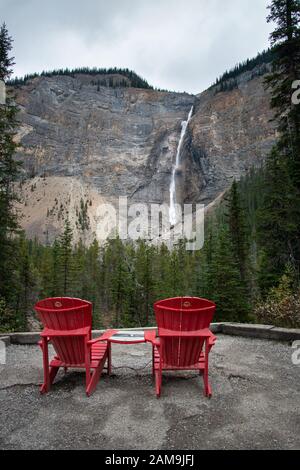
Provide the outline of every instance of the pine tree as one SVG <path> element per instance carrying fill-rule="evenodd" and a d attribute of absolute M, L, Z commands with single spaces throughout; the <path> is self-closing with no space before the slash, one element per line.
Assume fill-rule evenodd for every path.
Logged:
<path fill-rule="evenodd" d="M 266 82 L 272 93 L 271 105 L 275 111 L 275 117 L 278 123 L 279 137 L 278 141 L 267 160 L 264 174 L 263 199 L 261 207 L 258 212 L 258 238 L 261 251 L 260 256 L 260 268 L 259 279 L 263 295 L 277 282 L 283 274 L 287 263 L 292 263 L 296 271 L 300 268 L 300 140 L 300 107 L 292 104 L 292 83 L 300 77 L 300 0 L 273 0 L 270 7 L 270 14 L 267 21 L 276 23 L 276 27 L 271 36 L 271 42 L 274 52 L 274 59 L 272 65 L 272 73 L 267 77 Z"/>
<path fill-rule="evenodd" d="M 76 297 L 83 298 L 89 300 L 90 284 L 90 276 L 89 267 L 87 264 L 87 250 L 81 238 L 80 238 L 78 242 L 72 251 L 71 270 L 71 276 L 72 295 Z"/>
<path fill-rule="evenodd" d="M 18 299 L 16 311 L 17 316 L 21 319 L 23 319 L 23 325 L 30 328 L 30 324 L 32 317 L 32 307 L 37 300 L 39 289 L 40 291 L 40 281 L 41 281 L 38 269 L 35 267 L 33 262 L 34 258 L 31 251 L 31 243 L 26 240 L 24 232 L 22 233 L 18 240 L 18 277 L 17 275 L 18 283 Z"/>
<path fill-rule="evenodd" d="M 266 83 L 271 89 L 272 94 L 271 105 L 276 110 L 276 117 L 279 121 L 279 129 L 281 133 L 281 137 L 280 142 L 285 149 L 289 146 L 291 126 L 294 127 L 293 131 L 299 130 L 299 110 L 292 103 L 291 99 L 293 82 L 299 79 L 300 71 L 300 4 L 299 0 L 273 0 L 269 7 L 270 13 L 266 21 L 276 23 L 276 28 L 271 34 L 270 38 L 274 53 L 272 65 L 272 72 L 266 79 Z"/>
<path fill-rule="evenodd" d="M 198 250 L 192 253 L 192 259 L 190 262 L 190 276 L 189 281 L 191 285 L 191 292 L 192 296 L 201 297 L 205 297 L 205 267 L 206 269 L 205 260 L 205 249 L 201 250 Z"/>
<path fill-rule="evenodd" d="M 293 214 L 293 189 L 290 182 L 287 166 L 287 162 L 281 159 L 278 149 L 274 148 L 270 156 L 267 160 L 264 183 L 264 196 L 262 208 L 258 212 L 258 225 L 259 223 L 258 237 L 262 253 L 260 275 L 260 286 L 263 293 L 267 293 L 268 289 L 272 287 L 279 279 L 283 273 L 287 262 L 291 262 L 295 259 L 293 250 L 295 235 L 297 238 L 297 230 L 296 219 Z"/>
<path fill-rule="evenodd" d="M 87 297 L 93 304 L 93 328 L 100 328 L 102 325 L 102 317 L 100 297 L 101 276 L 100 267 L 100 247 L 98 242 L 96 238 L 86 251 L 86 259 L 84 271 L 87 275 L 88 286 L 87 287 Z"/>
<path fill-rule="evenodd" d="M 300 74 L 300 0 L 273 0 L 270 9 L 270 14 L 267 21 L 276 22 L 277 27 L 271 35 L 271 42 L 276 52 L 275 58 L 273 62 L 273 73 L 267 79 L 268 86 L 271 87 L 272 95 L 271 105 L 276 110 L 276 117 L 279 122 L 279 130 L 281 134 L 278 144 L 278 148 L 282 153 L 284 158 L 287 158 L 290 178 L 298 192 L 299 199 L 300 181 L 300 111 L 299 106 L 292 103 L 292 85 L 294 81 L 299 80 Z"/>
<path fill-rule="evenodd" d="M 153 296 L 153 288 L 154 284 L 152 268 L 153 256 L 153 248 L 147 244 L 144 240 L 139 240 L 136 250 L 136 259 L 135 264 L 136 280 L 138 284 L 139 296 L 140 300 L 139 303 L 139 307 L 141 315 L 141 326 L 145 326 L 149 325 L 150 316 L 152 312 Z"/>
<path fill-rule="evenodd" d="M 187 253 L 185 249 L 185 243 L 182 239 L 177 245 L 170 250 L 169 255 L 169 269 L 171 292 L 171 297 L 183 296 L 186 295 L 185 286 L 186 279 L 185 278 L 185 254 Z"/>
<path fill-rule="evenodd" d="M 203 287 L 204 297 L 211 298 L 214 294 L 214 275 L 213 264 L 214 256 L 216 249 L 216 232 L 218 227 L 216 226 L 215 222 L 209 219 L 207 222 L 207 227 L 203 252 Z"/>
<path fill-rule="evenodd" d="M 234 253 L 239 268 L 241 279 L 244 283 L 246 283 L 248 264 L 249 247 L 247 230 L 245 218 L 245 212 L 242 206 L 239 192 L 237 182 L 234 180 L 227 200 L 228 202 L 228 217 L 229 231 Z"/>
<path fill-rule="evenodd" d="M 52 246 L 45 246 L 40 256 L 40 261 L 39 270 L 41 278 L 41 296 L 44 298 L 48 297 L 55 296 L 55 289 L 53 289 L 53 272 L 52 268 L 55 249 L 54 245 Z M 36 263 L 35 264 L 36 267 Z"/>
<path fill-rule="evenodd" d="M 0 294 L 7 302 L 11 301 L 14 295 L 15 275 L 14 275 L 17 264 L 15 242 L 13 238 L 18 229 L 17 215 L 15 210 L 14 205 L 17 200 L 17 196 L 14 189 L 14 184 L 18 177 L 20 164 L 15 161 L 14 156 L 17 146 L 14 140 L 14 137 L 17 125 L 17 109 L 11 98 L 7 98 L 6 103 L 0 106 L 0 250 L 1 254 L 0 259 Z M 6 82 L 12 73 L 13 59 L 10 55 L 12 47 L 12 40 L 9 35 L 5 23 L 0 27 L 0 79 Z"/>
<path fill-rule="evenodd" d="M 56 297 L 61 295 L 62 294 L 60 282 L 59 267 L 59 255 L 60 249 L 59 242 L 56 238 L 51 249 L 52 258 L 51 256 L 50 275 L 51 280 L 50 289 L 50 293 L 49 293 L 51 297 Z M 44 283 L 44 289 L 48 289 L 47 288 Z"/>
<path fill-rule="evenodd" d="M 143 290 L 143 286 L 139 283 L 138 278 L 139 274 L 137 271 L 137 255 L 138 247 L 131 243 L 123 243 L 124 251 L 124 260 L 127 270 L 124 274 L 126 281 L 126 291 L 124 297 L 124 305 L 122 310 L 121 323 L 123 326 L 128 327 L 143 326 L 145 323 L 145 308 L 147 311 L 147 302 L 145 302 L 147 296 Z"/>
<path fill-rule="evenodd" d="M 156 248 L 154 264 L 154 293 L 155 291 L 154 298 L 155 301 L 171 297 L 173 294 L 172 283 L 173 285 L 172 277 L 172 273 L 170 261 L 170 253 L 167 246 L 163 243 L 158 247 Z"/>
<path fill-rule="evenodd" d="M 5 82 L 9 79 L 12 74 L 13 70 L 13 66 L 15 65 L 13 57 L 10 57 L 10 53 L 12 49 L 12 38 L 10 37 L 5 23 L 3 23 L 0 29 L 0 80 L 3 80 Z"/>
<path fill-rule="evenodd" d="M 68 218 L 65 222 L 64 232 L 60 237 L 58 241 L 58 258 L 57 269 L 60 282 L 60 289 L 63 295 L 72 295 L 72 286 L 73 266 L 72 247 L 73 233 Z"/>
<path fill-rule="evenodd" d="M 228 228 L 225 226 L 220 229 L 217 237 L 215 249 L 210 268 L 211 295 L 210 298 L 217 304 L 218 308 L 217 314 L 219 319 L 217 320 L 247 322 L 249 308 L 244 285 L 241 281 L 238 265 L 233 254 L 233 249 Z"/>
<path fill-rule="evenodd" d="M 109 297 L 108 306 L 111 307 L 114 313 L 113 324 L 117 327 L 121 326 L 122 320 L 127 317 L 128 280 L 130 276 L 128 266 L 125 259 L 125 249 L 124 245 L 120 239 L 116 238 L 115 240 L 108 240 L 106 245 L 105 262 L 108 270 L 106 278 L 107 293 Z"/>

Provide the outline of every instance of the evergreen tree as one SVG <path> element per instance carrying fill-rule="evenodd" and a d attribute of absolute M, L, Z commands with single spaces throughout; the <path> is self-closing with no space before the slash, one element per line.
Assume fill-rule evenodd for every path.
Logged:
<path fill-rule="evenodd" d="M 127 305 L 129 278 L 130 276 L 128 266 L 125 259 L 125 248 L 123 243 L 118 237 L 114 240 L 108 240 L 106 247 L 106 263 L 108 272 L 106 277 L 107 291 L 109 298 L 108 305 L 112 307 L 114 314 L 113 322 L 115 326 L 120 326 L 122 319 L 127 318 Z"/>
<path fill-rule="evenodd" d="M 84 273 L 86 273 L 86 283 L 87 285 L 86 296 L 93 304 L 93 326 L 96 328 L 100 328 L 102 325 L 101 302 L 100 300 L 101 288 L 100 256 L 100 247 L 98 241 L 95 239 L 88 249 L 86 251 L 85 258 L 85 262 Z"/>
<path fill-rule="evenodd" d="M 271 43 L 275 52 L 272 72 L 266 79 L 267 86 L 271 89 L 272 97 L 271 104 L 275 111 L 275 116 L 278 122 L 279 136 L 278 142 L 267 161 L 265 175 L 265 182 L 266 188 L 259 218 L 259 236 L 263 262 L 261 266 L 260 278 L 263 289 L 268 288 L 282 276 L 287 262 L 291 262 L 299 273 L 300 261 L 300 136 L 300 107 L 292 104 L 292 83 L 300 77 L 300 0 L 273 0 L 270 7 L 270 14 L 267 21 L 276 23 L 276 28 L 271 35 Z"/>
<path fill-rule="evenodd" d="M 58 277 L 60 281 L 60 291 L 64 295 L 71 295 L 73 268 L 72 246 L 73 234 L 70 224 L 69 219 L 66 219 L 64 231 L 58 241 L 58 253 L 57 266 L 53 268 L 58 271 L 57 272 Z"/>
<path fill-rule="evenodd" d="M 217 229 L 213 221 L 209 220 L 207 225 L 208 225 L 206 232 L 206 239 L 203 251 L 203 288 L 205 297 L 210 298 L 214 295 L 214 275 L 213 264 L 214 256 L 216 249 L 216 238 L 215 233 Z"/>
<path fill-rule="evenodd" d="M 258 223 L 259 227 L 258 236 L 259 244 L 262 250 L 260 264 L 259 282 L 263 294 L 266 294 L 271 287 L 279 280 L 283 273 L 287 262 L 294 260 L 293 252 L 294 238 L 297 234 L 296 220 L 293 216 L 293 206 L 291 202 L 293 199 L 293 188 L 291 188 L 287 167 L 287 162 L 281 158 L 278 149 L 274 148 L 268 158 L 264 175 L 264 195 L 262 208 L 258 210 Z"/>
<path fill-rule="evenodd" d="M 18 177 L 19 171 L 19 164 L 15 161 L 14 156 L 17 145 L 14 140 L 17 123 L 16 117 L 17 113 L 17 109 L 11 98 L 7 98 L 6 103 L 0 106 L 0 250 L 1 254 L 0 259 L 0 295 L 8 302 L 12 301 L 15 294 L 14 290 L 15 282 L 15 271 L 17 264 L 14 236 L 18 228 L 17 214 L 14 208 L 14 204 L 17 198 L 14 188 L 14 184 Z M 13 59 L 10 55 L 12 47 L 12 40 L 9 35 L 5 23 L 0 27 L 0 79 L 6 82 L 12 73 Z"/>
<path fill-rule="evenodd" d="M 192 253 L 192 254 L 189 266 L 190 266 L 190 276 L 189 281 L 191 284 L 191 292 L 192 296 L 201 297 L 205 297 L 205 267 L 206 269 L 205 260 L 205 249 L 201 250 L 198 250 Z"/>
<path fill-rule="evenodd" d="M 71 274 L 71 291 L 73 296 L 81 298 L 88 298 L 90 291 L 90 276 L 89 267 L 87 264 L 87 250 L 81 238 L 72 251 Z"/>
<path fill-rule="evenodd" d="M 10 37 L 5 23 L 3 23 L 0 28 L 0 80 L 3 80 L 5 82 L 9 79 L 12 74 L 13 70 L 14 62 L 14 58 L 9 55 L 12 49 L 12 38 Z"/>
<path fill-rule="evenodd" d="M 241 279 L 245 284 L 246 282 L 249 247 L 247 230 L 245 218 L 245 213 L 242 207 L 237 182 L 234 181 L 230 190 L 228 200 L 228 220 L 230 237 L 232 242 L 234 254 L 239 268 Z"/>
<path fill-rule="evenodd" d="M 287 159 L 289 175 L 294 186 L 295 194 L 295 204 L 299 204 L 300 178 L 300 110 L 298 105 L 293 104 L 291 99 L 293 82 L 299 80 L 300 74 L 300 0 L 273 0 L 270 9 L 270 14 L 267 21 L 276 23 L 277 27 L 271 35 L 271 42 L 276 53 L 273 63 L 273 73 L 266 78 L 267 85 L 271 88 L 272 96 L 271 105 L 275 110 L 275 116 L 279 123 L 280 138 L 278 144 L 278 148 L 281 153 L 283 158 Z"/>
<path fill-rule="evenodd" d="M 271 44 L 275 53 L 272 64 L 272 72 L 266 79 L 266 83 L 271 89 L 272 94 L 271 105 L 276 110 L 276 117 L 279 121 L 279 130 L 281 131 L 280 148 L 287 149 L 290 145 L 290 131 L 295 136 L 297 129 L 299 132 L 299 110 L 292 103 L 291 99 L 293 82 L 299 79 L 300 69 L 300 0 L 273 0 L 269 8 L 270 12 L 267 21 L 276 23 L 276 28 L 270 35 Z"/>
<path fill-rule="evenodd" d="M 156 254 L 154 262 L 154 281 L 155 301 L 161 299 L 166 298 L 170 298 L 173 294 L 173 281 L 172 279 L 173 275 L 170 260 L 170 253 L 167 246 L 163 243 L 158 247 L 156 249 Z"/>
<path fill-rule="evenodd" d="M 55 290 L 57 293 L 57 289 L 52 287 L 54 282 L 53 275 L 53 264 L 54 266 L 53 260 L 55 257 L 56 248 L 56 244 L 54 244 L 53 247 L 49 246 L 44 247 L 40 255 L 39 271 L 41 279 L 41 296 L 44 298 L 48 297 L 55 296 Z"/>
<path fill-rule="evenodd" d="M 60 295 L 61 293 L 60 281 L 59 270 L 59 253 L 60 249 L 59 242 L 56 238 L 51 249 L 52 255 L 52 256 L 50 268 L 51 287 L 50 294 L 51 297 L 55 297 Z"/>
<path fill-rule="evenodd" d="M 149 324 L 150 316 L 152 312 L 153 296 L 153 288 L 154 284 L 152 268 L 153 256 L 153 248 L 147 244 L 144 240 L 139 240 L 136 251 L 135 272 L 136 270 L 136 280 L 138 284 L 139 298 L 139 309 L 140 309 L 142 318 L 141 319 L 142 325 L 140 326 L 145 326 Z"/>
<path fill-rule="evenodd" d="M 249 307 L 247 303 L 247 298 L 244 285 L 241 281 L 238 265 L 233 254 L 233 247 L 231 243 L 229 229 L 225 226 L 220 229 L 217 237 L 214 255 L 211 262 L 210 271 L 212 293 L 210 297 L 218 306 L 217 312 L 218 320 L 245 322 L 248 318 Z"/>
<path fill-rule="evenodd" d="M 18 240 L 18 276 L 17 274 L 18 288 L 17 304 L 16 313 L 18 318 L 23 320 L 23 326 L 27 327 L 30 331 L 30 326 L 32 315 L 32 307 L 37 300 L 38 294 L 40 290 L 40 283 L 41 281 L 38 269 L 34 266 L 32 252 L 30 252 L 30 243 L 26 240 L 24 232 L 22 233 Z"/>
<path fill-rule="evenodd" d="M 124 243 L 124 260 L 127 270 L 124 274 L 127 286 L 125 292 L 121 320 L 121 325 L 128 327 L 141 326 L 145 325 L 145 310 L 147 316 L 147 296 L 143 290 L 143 287 L 138 280 L 139 273 L 137 271 L 137 257 L 138 259 L 137 253 L 138 247 L 131 243 Z"/>

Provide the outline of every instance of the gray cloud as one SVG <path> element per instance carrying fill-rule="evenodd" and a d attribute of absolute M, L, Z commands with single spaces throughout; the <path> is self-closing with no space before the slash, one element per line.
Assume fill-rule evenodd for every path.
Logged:
<path fill-rule="evenodd" d="M 52 0 L 48 2 L 37 0 L 0 0 L 0 20 L 5 21 L 14 40 L 14 53 L 16 61 L 15 74 L 19 76 L 29 73 L 58 68 L 84 66 L 111 67 L 109 66 L 128 67 L 144 77 L 154 86 L 175 90 L 197 93 L 208 87 L 220 74 L 240 61 L 252 56 L 268 46 L 268 38 L 271 28 L 265 21 L 267 0 L 80 0 Z"/>

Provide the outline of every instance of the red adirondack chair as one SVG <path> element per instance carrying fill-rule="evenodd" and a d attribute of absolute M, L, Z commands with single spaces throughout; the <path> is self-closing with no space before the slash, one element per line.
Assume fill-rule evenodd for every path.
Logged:
<path fill-rule="evenodd" d="M 103 336 L 93 340 L 91 339 L 92 319 L 92 305 L 90 302 L 74 298 L 50 298 L 39 301 L 34 308 L 44 326 L 44 330 L 41 334 L 42 339 L 39 343 L 43 353 L 44 381 L 40 388 L 40 392 L 44 393 L 48 392 L 60 367 L 63 367 L 66 372 L 68 368 L 84 368 L 86 371 L 86 392 L 88 396 L 92 394 L 95 389 L 106 361 L 108 373 L 110 373 L 111 367 L 111 361 L 110 348 L 105 340 L 109 336 L 111 335 L 111 331 L 107 331 Z M 49 367 L 48 343 L 51 342 L 55 350 L 56 355 L 50 363 Z"/>
<path fill-rule="evenodd" d="M 158 338 L 155 331 L 145 331 L 145 337 L 146 341 L 151 342 L 153 347 L 153 358 L 152 373 L 155 378 L 157 398 L 161 395 L 162 377 L 162 370 L 197 370 L 203 376 L 204 382 L 204 392 L 205 396 L 211 397 L 212 393 L 208 378 L 208 359 L 209 353 L 216 340 L 216 338 L 209 329 L 216 307 L 214 303 L 206 299 L 183 297 L 163 300 L 155 303 L 154 306 L 156 320 L 158 327 Z"/>

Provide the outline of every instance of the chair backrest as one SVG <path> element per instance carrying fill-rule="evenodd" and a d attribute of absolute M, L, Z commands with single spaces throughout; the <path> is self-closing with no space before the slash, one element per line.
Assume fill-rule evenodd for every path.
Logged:
<path fill-rule="evenodd" d="M 38 315 L 44 327 L 54 330 L 62 331 L 69 330 L 73 330 L 85 327 L 90 327 L 89 339 L 91 338 L 92 320 L 92 304 L 87 301 L 75 298 L 59 297 L 54 298 L 48 298 L 37 302 L 34 308 Z M 83 364 L 85 360 L 85 350 L 84 337 L 53 337 L 51 341 L 57 354 L 62 361 L 68 364 Z"/>
<path fill-rule="evenodd" d="M 159 301 L 154 304 L 155 315 L 158 328 L 158 335 L 161 328 L 182 332 L 194 331 L 209 328 L 211 322 L 217 306 L 212 302 L 208 300 L 194 297 L 180 297 Z M 203 342 L 197 338 L 183 338 L 173 337 L 167 338 L 165 337 L 163 341 L 162 356 L 163 363 L 175 367 L 186 367 L 197 364 L 203 347 Z"/>

